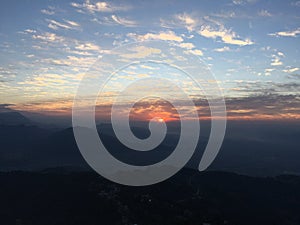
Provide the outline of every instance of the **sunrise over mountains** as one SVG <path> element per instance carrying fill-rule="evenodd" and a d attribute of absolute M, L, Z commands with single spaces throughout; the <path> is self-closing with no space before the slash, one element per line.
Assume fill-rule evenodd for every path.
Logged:
<path fill-rule="evenodd" d="M 0 12 L 0 225 L 236 225 L 300 225 L 300 0 L 60 0 L 2 0 Z"/>

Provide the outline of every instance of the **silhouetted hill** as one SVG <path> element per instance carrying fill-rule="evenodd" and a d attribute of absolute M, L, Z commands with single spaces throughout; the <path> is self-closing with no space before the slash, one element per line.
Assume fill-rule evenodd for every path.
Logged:
<path fill-rule="evenodd" d="M 74 136 L 72 128 L 68 128 L 54 132 L 49 135 L 43 139 L 38 141 L 32 149 L 32 153 L 35 157 L 30 165 L 35 165 L 36 168 L 56 167 L 65 166 L 72 166 L 76 167 L 87 166 L 83 158 L 78 149 Z"/>
<path fill-rule="evenodd" d="M 11 125 L 0 125 L 0 170 L 11 170 L 26 169 L 31 167 L 30 162 L 39 160 L 31 153 L 37 143 L 47 137 L 52 131 L 44 129 L 35 126 L 27 125 L 19 125 L 15 126 Z"/>
<path fill-rule="evenodd" d="M 71 173 L 61 172 L 55 171 L 36 173 L 20 172 L 0 173 L 0 223 L 7 225 L 23 224 L 30 225 L 87 225 L 102 224 L 117 225 L 121 224 L 172 225 L 195 225 L 200 224 L 221 225 L 269 225 L 280 224 L 289 225 L 300 224 L 300 218 L 299 214 L 300 208 L 300 177 L 294 176 L 281 176 L 273 178 L 257 178 L 222 172 L 197 172 L 192 170 L 184 169 L 170 179 L 156 185 L 141 187 L 122 186 L 108 181 L 92 172 Z"/>
<path fill-rule="evenodd" d="M 0 115 L 0 125 L 31 125 L 34 123 L 31 121 L 20 113 L 18 112 L 1 112 Z"/>
<path fill-rule="evenodd" d="M 0 173 L 0 224 L 8 225 L 12 224 L 39 225 L 58 225 L 127 224 L 168 225 L 223 224 L 243 225 L 262 224 L 266 225 L 281 224 L 287 225 L 300 224 L 300 217 L 298 213 L 300 209 L 300 180 L 298 176 L 288 175 L 274 176 L 284 173 L 295 173 L 300 170 L 299 161 L 299 127 L 295 124 L 290 125 L 270 124 L 266 127 L 255 124 L 245 123 L 241 125 L 229 124 L 230 133 L 226 137 L 221 150 L 216 159 L 209 169 L 213 170 L 234 171 L 240 173 L 265 176 L 272 174 L 273 178 L 259 178 L 244 176 L 226 172 L 207 172 L 201 173 L 196 170 L 184 169 L 169 180 L 153 186 L 136 188 L 118 185 L 110 182 L 100 177 L 91 170 L 82 157 L 76 144 L 72 128 L 64 129 L 46 129 L 30 125 L 0 125 L 0 170 L 33 170 L 39 172 L 14 172 Z M 160 146 L 146 154 L 128 149 L 121 144 L 115 136 L 111 124 L 102 124 L 97 128 L 101 130 L 100 137 L 104 144 L 115 157 L 130 164 L 143 165 L 160 161 L 171 153 L 178 140 L 179 134 L 175 132 L 168 133 L 166 138 Z M 206 137 L 201 137 L 196 153 L 189 164 L 196 167 L 202 155 L 202 151 L 207 141 Z M 149 135 L 148 129 L 139 124 L 131 128 L 141 139 Z"/>

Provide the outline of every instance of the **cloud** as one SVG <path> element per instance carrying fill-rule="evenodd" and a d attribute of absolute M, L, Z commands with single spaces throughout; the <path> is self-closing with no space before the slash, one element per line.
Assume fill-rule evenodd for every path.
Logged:
<path fill-rule="evenodd" d="M 137 25 L 137 22 L 132 20 L 130 20 L 116 16 L 117 15 L 112 15 L 111 17 L 113 21 L 115 21 L 117 24 L 122 25 L 128 27 L 133 27 Z"/>
<path fill-rule="evenodd" d="M 284 69 L 283 72 L 288 73 L 292 73 L 299 70 L 300 68 L 296 67 L 292 68 Z"/>
<path fill-rule="evenodd" d="M 199 19 L 196 18 L 186 13 L 182 13 L 180 14 L 176 14 L 171 17 L 166 19 L 160 18 L 161 26 L 162 27 L 170 29 L 177 28 L 184 28 L 188 30 L 190 32 L 194 31 L 199 24 Z"/>
<path fill-rule="evenodd" d="M 266 94 L 256 94 L 245 97 L 240 97 L 226 98 L 227 119 L 231 120 L 238 119 L 262 120 L 299 119 L 300 105 L 296 95 L 281 95 L 264 93 Z M 144 116 L 139 119 L 150 119 L 158 115 L 167 120 L 179 120 L 178 116 L 176 112 L 172 111 L 168 102 L 162 101 L 157 99 L 153 100 L 148 98 L 136 103 L 132 111 L 133 117 Z M 199 96 L 195 97 L 194 102 L 199 110 L 198 112 L 201 119 L 210 119 L 211 115 L 207 101 Z M 185 100 L 176 100 L 178 105 L 180 105 L 181 111 L 184 111 L 182 118 L 189 119 L 189 109 L 186 104 Z M 107 105 L 101 105 L 98 111 Z M 120 111 L 122 110 L 122 106 L 120 106 Z M 108 110 L 107 116 L 110 115 Z"/>
<path fill-rule="evenodd" d="M 201 50 L 197 49 L 192 49 L 194 50 L 190 50 L 186 51 L 186 53 L 190 53 L 198 56 L 203 56 L 203 52 Z"/>
<path fill-rule="evenodd" d="M 66 40 L 64 37 L 56 35 L 55 33 L 45 32 L 46 33 L 38 34 L 37 35 L 35 34 L 31 36 L 33 37 L 31 38 L 36 39 L 49 42 L 62 42 Z"/>
<path fill-rule="evenodd" d="M 114 14 L 110 16 L 103 16 L 98 18 L 94 18 L 90 21 L 92 21 L 98 24 L 103 25 L 113 26 L 116 25 L 121 25 L 127 27 L 136 27 L 138 24 L 138 22 L 130 19 L 121 17 Z"/>
<path fill-rule="evenodd" d="M 51 6 L 49 6 L 45 9 L 43 9 L 42 8 L 41 13 L 48 15 L 50 15 L 50 16 L 55 14 L 55 7 Z"/>
<path fill-rule="evenodd" d="M 274 68 L 269 68 L 265 69 L 265 72 L 271 72 L 275 70 Z"/>
<path fill-rule="evenodd" d="M 276 70 L 273 68 L 266 68 L 264 72 L 265 72 L 265 76 L 270 76 L 272 71 Z"/>
<path fill-rule="evenodd" d="M 162 50 L 154 48 L 149 48 L 144 46 L 140 46 L 133 49 L 131 50 L 135 53 L 122 54 L 121 57 L 124 58 L 131 59 L 142 58 L 146 57 L 150 55 L 156 54 L 160 54 Z"/>
<path fill-rule="evenodd" d="M 258 80 L 254 81 L 236 80 L 234 80 L 235 86 L 237 86 L 232 89 L 232 91 L 237 91 L 240 95 L 249 96 L 254 94 L 257 95 L 263 95 L 270 94 L 275 95 L 279 93 L 284 94 L 293 95 L 297 95 L 300 100 L 300 95 L 297 93 L 299 93 L 300 83 L 292 82 L 275 82 L 270 80 L 268 81 L 262 81 Z"/>
<path fill-rule="evenodd" d="M 12 69 L 3 67 L 0 66 L 0 77 L 3 78 L 7 78 L 11 79 L 9 78 L 13 78 L 17 75 L 16 74 Z"/>
<path fill-rule="evenodd" d="M 26 29 L 25 28 L 24 33 L 33 34 L 31 33 L 36 33 L 38 31 L 31 29 Z"/>
<path fill-rule="evenodd" d="M 236 5 L 242 5 L 244 2 L 241 0 L 232 0 L 232 3 Z"/>
<path fill-rule="evenodd" d="M 214 51 L 219 52 L 224 52 L 232 50 L 227 46 L 222 47 L 224 48 L 220 48 L 214 49 Z"/>
<path fill-rule="evenodd" d="M 189 15 L 185 13 L 181 14 L 179 14 L 175 15 L 175 17 L 179 22 L 185 26 L 188 31 L 193 31 L 197 25 L 197 23 L 196 19 L 193 18 Z"/>
<path fill-rule="evenodd" d="M 201 50 L 197 49 L 194 48 L 196 47 L 193 43 L 189 43 L 188 42 L 184 43 L 179 43 L 178 46 L 182 48 L 186 49 L 188 50 L 183 52 L 186 54 L 191 54 L 199 56 L 203 56 L 203 52 Z"/>
<path fill-rule="evenodd" d="M 54 11 L 46 9 L 42 9 L 41 12 L 42 13 L 48 15 L 53 15 L 56 13 Z"/>
<path fill-rule="evenodd" d="M 76 68 L 87 68 L 92 65 L 95 61 L 96 60 L 95 57 L 81 57 L 71 56 L 67 56 L 67 58 L 61 59 L 46 59 L 42 61 L 44 61 L 54 65 L 61 66 L 68 66 Z"/>
<path fill-rule="evenodd" d="M 156 67 L 152 67 L 147 65 L 143 65 L 143 64 L 139 67 L 149 70 L 156 70 L 159 68 Z M 128 71 L 126 72 L 132 73 L 132 71 Z M 135 73 L 134 72 L 134 74 L 135 74 Z"/>
<path fill-rule="evenodd" d="M 61 23 L 57 21 L 53 20 L 48 20 L 48 22 L 50 22 L 48 25 L 49 28 L 56 30 L 59 28 L 67 29 L 71 29 L 71 27 L 69 25 Z"/>
<path fill-rule="evenodd" d="M 73 21 L 67 20 L 63 20 L 67 23 L 63 23 L 53 20 L 46 20 L 49 22 L 48 27 L 54 30 L 58 30 L 59 28 L 66 29 L 75 29 L 75 28 L 80 26 L 79 24 Z"/>
<path fill-rule="evenodd" d="M 93 3 L 89 0 L 86 0 L 83 4 L 72 2 L 71 4 L 73 7 L 89 11 L 90 13 L 99 12 L 109 12 L 122 11 L 126 11 L 130 9 L 130 7 L 129 6 L 121 5 L 115 5 L 111 3 L 107 2 L 99 2 Z"/>
<path fill-rule="evenodd" d="M 258 12 L 258 15 L 264 17 L 270 17 L 273 15 L 267 10 L 262 10 Z"/>
<path fill-rule="evenodd" d="M 222 22 L 213 18 L 209 16 L 205 16 L 200 19 L 198 19 L 186 13 L 181 14 L 176 14 L 173 19 L 167 20 L 161 20 L 161 26 L 169 28 L 183 27 L 190 32 L 196 31 L 199 35 L 209 38 L 214 38 L 212 39 L 220 38 L 224 43 L 229 44 L 242 46 L 255 44 L 249 39 L 241 39 L 236 33 L 229 29 L 226 29 Z"/>
<path fill-rule="evenodd" d="M 18 83 L 18 84 L 23 85 L 35 86 L 46 87 L 59 86 L 67 82 L 62 75 L 54 74 L 43 74 L 38 76 L 37 76 L 25 81 L 19 82 Z"/>
<path fill-rule="evenodd" d="M 226 29 L 222 26 L 221 25 L 220 29 L 214 29 L 207 25 L 208 26 L 202 26 L 198 33 L 200 35 L 207 38 L 214 38 L 212 39 L 220 38 L 224 43 L 229 44 L 242 46 L 255 44 L 249 39 L 244 39 L 246 40 L 239 39 L 238 35 L 235 33 L 231 31 Z"/>
<path fill-rule="evenodd" d="M 56 55 L 51 55 L 51 58 L 47 58 L 43 57 L 42 58 L 38 57 L 38 54 L 34 54 L 36 55 L 35 61 L 39 63 L 48 63 L 47 67 L 50 68 L 54 65 L 67 66 L 73 66 L 73 68 L 69 67 L 74 71 L 80 68 L 86 68 L 87 63 L 83 63 L 83 58 L 78 62 L 72 57 L 85 56 L 88 61 L 91 57 L 95 58 L 98 55 L 104 53 L 108 53 L 109 51 L 100 47 L 100 46 L 95 43 L 91 42 L 78 40 L 73 38 L 69 37 L 60 36 L 54 33 L 46 32 L 45 33 L 33 34 L 32 37 L 35 40 L 40 42 L 35 43 L 34 48 L 40 51 L 52 51 L 56 52 Z M 65 59 L 66 55 L 69 55 L 68 59 Z M 72 23 L 74 21 L 67 21 Z"/>
<path fill-rule="evenodd" d="M 300 74 L 298 74 L 292 73 L 294 74 L 289 74 L 285 77 L 287 77 L 287 79 L 298 80 L 300 79 Z"/>
<path fill-rule="evenodd" d="M 83 43 L 76 46 L 75 45 L 75 49 L 83 51 L 100 51 L 100 47 L 99 46 L 89 42 L 85 43 Z"/>
<path fill-rule="evenodd" d="M 277 52 L 278 55 L 284 57 L 285 56 L 284 53 L 280 52 Z"/>
<path fill-rule="evenodd" d="M 177 35 L 172 31 L 168 31 L 164 32 L 160 32 L 156 34 L 154 33 L 147 33 L 143 35 L 138 35 L 134 33 L 131 33 L 126 36 L 128 36 L 135 39 L 139 41 L 150 40 L 159 40 L 170 41 L 181 42 L 183 41 L 182 37 L 181 37 Z"/>
<path fill-rule="evenodd" d="M 34 99 L 27 103 L 19 104 L 14 105 L 12 108 L 16 110 L 28 112 L 36 112 L 49 116 L 49 115 L 54 116 L 62 116 L 69 115 L 71 112 L 73 101 L 71 97 L 69 98 L 66 97 L 64 98 L 57 96 L 54 100 L 44 99 L 42 100 Z"/>
<path fill-rule="evenodd" d="M 229 119 L 239 118 L 260 119 L 299 119 L 300 106 L 298 98 L 300 96 L 289 95 L 265 94 L 260 94 L 258 95 L 254 95 L 246 97 L 236 98 L 226 98 L 226 106 L 228 114 Z M 243 111 L 237 111 L 242 110 Z"/>
<path fill-rule="evenodd" d="M 79 55 L 84 56 L 91 56 L 94 55 L 90 52 L 86 51 L 80 51 L 67 49 L 66 51 L 67 53 Z"/>
<path fill-rule="evenodd" d="M 192 49 L 196 47 L 195 46 L 193 43 L 181 43 L 178 45 L 182 48 L 188 49 Z"/>
<path fill-rule="evenodd" d="M 232 3 L 235 5 L 241 5 L 252 4 L 256 2 L 258 0 L 232 0 Z"/>
<path fill-rule="evenodd" d="M 169 31 L 167 32 L 161 32 L 158 34 L 148 33 L 143 36 L 143 37 L 145 40 L 152 39 L 159 40 L 172 41 L 181 42 L 184 40 L 179 36 L 177 36 L 173 31 Z"/>
<path fill-rule="evenodd" d="M 0 104 L 0 113 L 5 112 L 13 112 L 13 110 L 8 107 L 15 106 L 12 104 Z"/>
<path fill-rule="evenodd" d="M 76 22 L 68 20 L 63 20 L 66 22 L 70 25 L 75 27 L 79 27 L 80 25 Z"/>
<path fill-rule="evenodd" d="M 275 36 L 280 37 L 278 36 L 285 37 L 297 37 L 300 33 L 300 28 L 295 29 L 297 30 L 287 31 L 282 31 L 274 33 L 270 33 L 269 35 L 271 36 Z"/>
<path fill-rule="evenodd" d="M 220 13 L 216 13 L 212 14 L 213 16 L 227 19 L 230 18 L 236 18 L 237 16 L 237 14 L 233 11 L 221 11 Z"/>
<path fill-rule="evenodd" d="M 283 64 L 281 61 L 281 59 L 276 55 L 272 55 L 273 58 L 272 59 L 271 65 L 274 66 L 279 66 Z"/>

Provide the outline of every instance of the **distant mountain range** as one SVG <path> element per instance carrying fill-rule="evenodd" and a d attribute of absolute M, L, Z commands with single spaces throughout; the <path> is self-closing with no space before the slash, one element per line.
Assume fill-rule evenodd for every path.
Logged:
<path fill-rule="evenodd" d="M 229 121 L 226 136 L 222 147 L 217 157 L 209 169 L 234 172 L 256 176 L 273 176 L 281 174 L 300 174 L 300 142 L 299 144 L 300 126 L 296 123 L 289 123 L 283 122 L 279 123 L 247 122 L 233 122 Z M 2 112 L 0 115 L 0 147 L 0 170 L 39 170 L 51 167 L 89 168 L 80 153 L 75 141 L 72 128 L 62 129 L 41 127 L 18 112 Z M 130 164 L 139 165 L 145 165 L 155 163 L 169 156 L 176 145 L 179 135 L 176 129 L 169 132 L 162 144 L 155 149 L 146 153 L 134 151 L 124 147 L 115 136 L 111 124 L 106 123 L 98 126 L 100 133 L 100 138 L 110 151 L 112 155 L 120 160 Z M 208 139 L 207 130 L 209 130 L 209 125 L 205 123 L 201 125 L 201 132 L 205 134 L 200 136 L 199 142 L 197 150 L 187 166 L 196 169 Z M 132 128 L 133 132 L 141 138 L 146 138 L 149 134 L 146 124 L 135 124 Z"/>

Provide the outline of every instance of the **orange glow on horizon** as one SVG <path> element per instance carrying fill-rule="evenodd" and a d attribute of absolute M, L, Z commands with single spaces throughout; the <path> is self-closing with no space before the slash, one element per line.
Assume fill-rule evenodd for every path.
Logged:
<path fill-rule="evenodd" d="M 154 118 L 158 118 L 157 122 L 170 122 L 179 121 L 180 118 L 175 108 L 171 105 L 164 102 L 145 102 L 142 104 L 138 104 L 131 110 L 130 117 L 131 120 L 142 121 L 149 121 Z M 73 100 L 64 100 L 62 101 L 52 101 L 35 103 L 19 104 L 13 105 L 8 107 L 8 108 L 22 112 L 22 111 L 38 113 L 43 114 L 47 116 L 68 117 L 72 115 Z M 291 121 L 300 120 L 300 115 L 296 112 L 292 112 L 285 110 L 278 112 L 274 113 L 274 109 L 270 110 L 270 112 L 262 112 L 258 109 L 245 109 L 233 110 L 227 109 L 227 120 L 245 120 L 270 121 L 274 120 L 278 121 L 283 120 Z M 101 108 L 96 110 L 96 118 L 104 119 L 105 120 L 109 120 L 111 115 L 111 105 L 105 104 L 100 107 Z M 199 110 L 199 120 L 211 120 L 211 116 L 206 112 L 204 108 Z M 185 120 L 192 120 L 190 119 L 188 113 L 182 118 Z M 224 118 L 214 118 L 217 119 L 226 119 Z"/>

